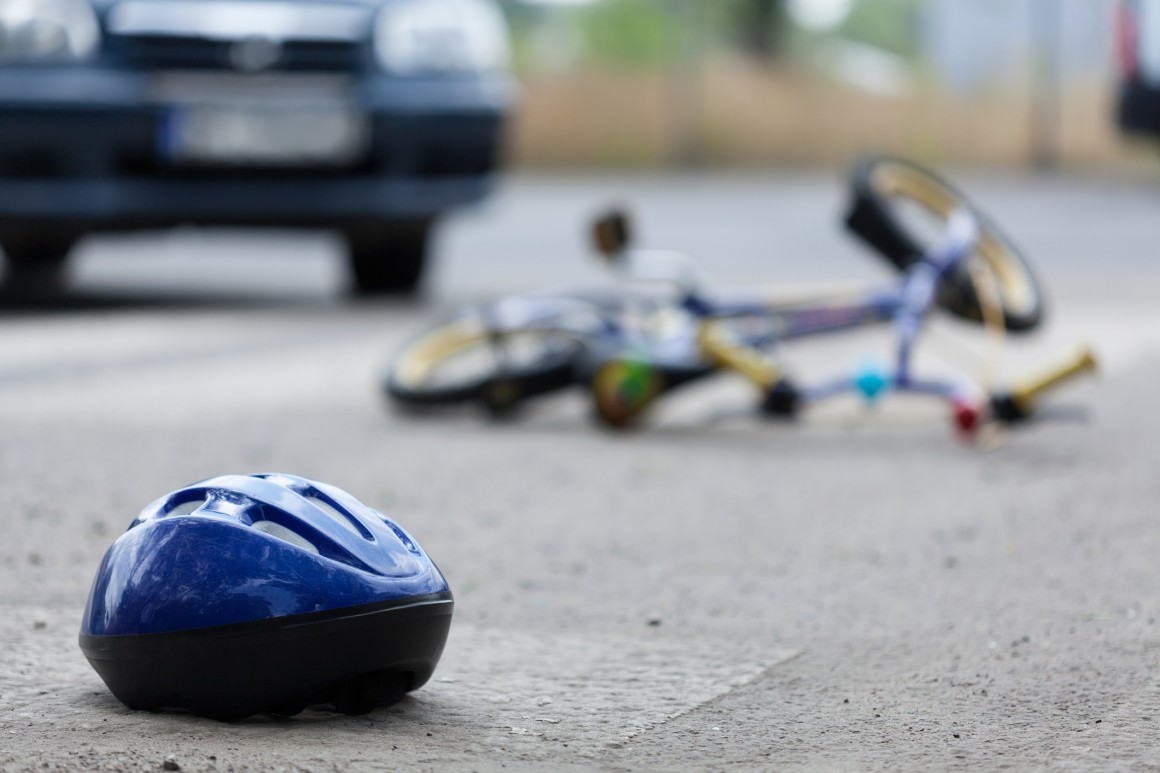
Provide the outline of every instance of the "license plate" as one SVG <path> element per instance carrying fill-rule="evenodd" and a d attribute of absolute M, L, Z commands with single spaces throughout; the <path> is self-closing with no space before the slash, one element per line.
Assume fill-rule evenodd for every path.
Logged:
<path fill-rule="evenodd" d="M 159 143 L 162 156 L 176 164 L 209 164 L 251 166 L 343 166 L 358 162 L 366 152 L 368 133 L 366 117 L 360 111 L 343 104 L 236 104 L 185 104 L 170 108 L 160 131 Z"/>

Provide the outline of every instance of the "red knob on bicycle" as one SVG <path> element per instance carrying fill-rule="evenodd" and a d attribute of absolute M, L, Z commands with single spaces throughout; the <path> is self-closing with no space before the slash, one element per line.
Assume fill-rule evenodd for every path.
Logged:
<path fill-rule="evenodd" d="M 953 398 L 952 402 L 953 410 L 953 420 L 955 428 L 960 435 L 965 438 L 971 438 L 978 429 L 982 422 L 983 412 L 983 406 L 976 401 L 964 398 Z"/>

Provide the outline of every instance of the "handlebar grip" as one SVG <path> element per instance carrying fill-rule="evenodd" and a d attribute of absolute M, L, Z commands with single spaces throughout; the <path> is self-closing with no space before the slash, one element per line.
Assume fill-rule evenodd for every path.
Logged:
<path fill-rule="evenodd" d="M 702 349 L 716 365 L 731 369 L 741 374 L 765 391 L 772 389 L 781 379 L 781 374 L 778 368 L 757 350 L 740 341 L 726 329 L 716 322 L 709 322 L 702 325 L 698 333 L 698 341 Z"/>
<path fill-rule="evenodd" d="M 1011 421 L 1027 418 L 1034 410 L 1036 400 L 1044 393 L 1070 380 L 1086 373 L 1095 373 L 1099 366 L 1092 350 L 1085 346 L 1066 360 L 1059 362 L 1048 368 L 1017 381 L 1012 389 L 1006 394 L 998 395 L 992 399 L 992 409 L 998 419 L 1005 421 Z"/>

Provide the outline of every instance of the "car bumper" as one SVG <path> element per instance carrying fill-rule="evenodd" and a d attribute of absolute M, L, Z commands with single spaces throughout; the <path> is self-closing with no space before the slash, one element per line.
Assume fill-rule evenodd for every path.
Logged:
<path fill-rule="evenodd" d="M 200 75 L 129 73 L 109 69 L 33 69 L 0 72 L 0 218 L 83 221 L 91 228 L 186 222 L 220 223 L 326 223 L 352 219 L 432 216 L 448 208 L 477 201 L 488 193 L 498 161 L 505 118 L 512 102 L 511 85 L 502 77 L 401 79 L 382 76 L 326 79 L 286 75 L 273 80 L 237 75 Z M 321 86 L 365 117 L 367 147 L 355 160 L 336 166 L 235 166 L 179 163 L 166 156 L 162 139 L 166 122 L 176 107 L 215 99 L 223 90 L 244 101 L 248 93 L 295 99 L 300 87 L 316 91 Z"/>
<path fill-rule="evenodd" d="M 490 190 L 495 177 L 478 175 L 432 179 L 373 177 L 351 177 L 300 179 L 294 177 L 227 180 L 103 179 L 0 180 L 0 219 L 71 221 L 92 229 L 159 226 L 182 223 L 322 226 L 361 219 L 430 217 L 446 209 L 482 200 Z"/>
<path fill-rule="evenodd" d="M 1152 87 L 1137 80 L 1126 82 L 1121 88 L 1118 113 L 1118 122 L 1121 129 L 1127 133 L 1160 135 L 1160 88 Z"/>

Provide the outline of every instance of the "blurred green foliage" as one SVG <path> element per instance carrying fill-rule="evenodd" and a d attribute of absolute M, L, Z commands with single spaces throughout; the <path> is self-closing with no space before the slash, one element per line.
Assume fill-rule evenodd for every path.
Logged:
<path fill-rule="evenodd" d="M 854 5 L 849 15 L 833 32 L 838 36 L 873 46 L 910 59 L 918 58 L 920 51 L 920 38 L 923 8 L 926 0 L 862 0 Z"/>
<path fill-rule="evenodd" d="M 578 12 L 576 22 L 586 53 L 595 60 L 612 64 L 628 66 L 650 65 L 674 60 L 680 52 L 683 33 L 679 11 L 675 3 L 643 2 L 639 0 L 613 0 L 583 7 Z"/>
<path fill-rule="evenodd" d="M 561 57 L 573 59 L 572 64 L 598 64 L 632 68 L 663 66 L 679 57 L 691 26 L 681 16 L 682 0 L 605 0 L 583 5 L 538 5 L 518 0 L 501 0 L 511 28 L 517 64 L 525 68 L 537 69 L 543 59 L 555 60 Z"/>

